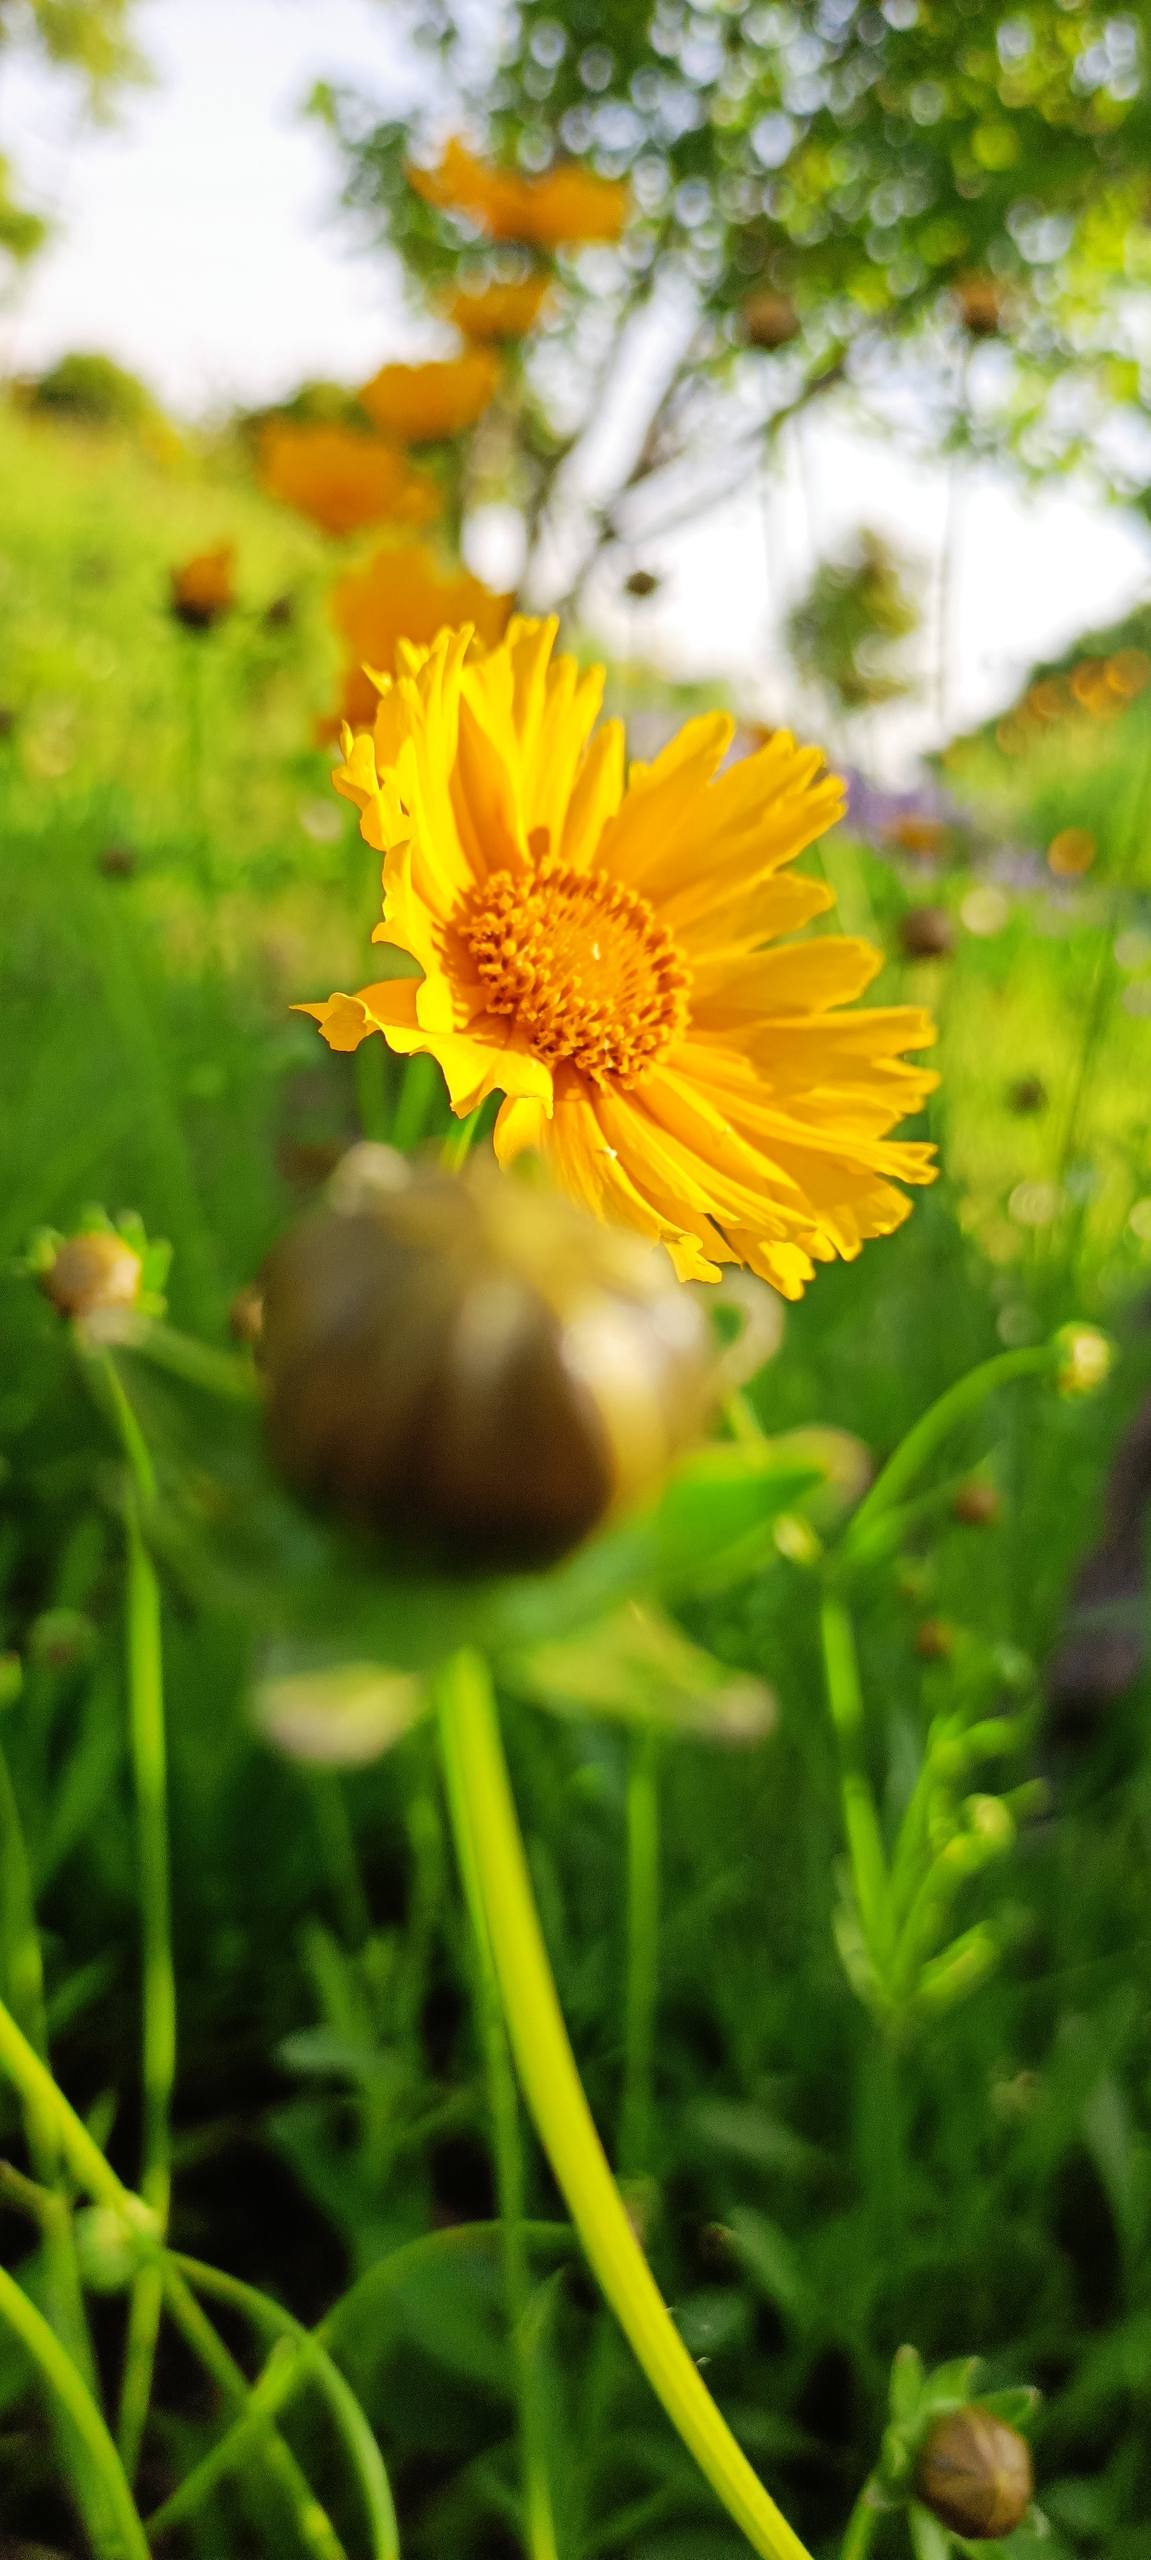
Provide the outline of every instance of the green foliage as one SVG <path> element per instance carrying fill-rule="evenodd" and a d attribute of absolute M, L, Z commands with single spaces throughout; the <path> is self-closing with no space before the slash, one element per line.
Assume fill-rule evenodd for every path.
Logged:
<path fill-rule="evenodd" d="M 919 613 L 907 590 L 901 566 L 883 537 L 865 529 L 847 556 L 823 563 L 816 571 L 806 594 L 792 607 L 787 624 L 787 641 L 799 674 L 822 689 L 835 712 L 854 712 L 894 699 L 908 690 L 909 681 L 898 665 L 900 647 L 919 626 Z"/>
<path fill-rule="evenodd" d="M 1146 707 L 1011 764 L 1011 838 L 1039 844 L 1053 814 L 1096 825 L 1104 893 L 957 839 L 934 890 L 957 918 L 951 963 L 907 966 L 897 927 L 922 870 L 838 837 L 827 870 L 889 955 L 878 1002 L 931 993 L 941 1015 L 943 1179 L 899 1235 L 819 1277 L 725 1437 L 653 1507 L 557 1575 L 449 1597 L 336 1545 L 267 1484 L 228 1304 L 350 1137 L 447 1129 L 434 1085 L 327 1053 L 289 1004 L 350 977 L 379 886 L 309 734 L 330 689 L 321 546 L 240 480 L 234 457 L 157 456 L 0 416 L 0 615 L 9 725 L 0 741 L 5 1031 L 17 1066 L 0 1095 L 0 1970 L 7 1999 L 124 2180 L 138 2175 L 139 1911 L 122 1651 L 128 1472 L 73 1339 L 17 1262 L 38 1225 L 68 1232 L 93 1196 L 173 1240 L 171 1319 L 113 1355 L 161 1487 L 146 1527 L 162 1585 L 179 2034 L 173 2248 L 139 2502 L 181 2557 L 286 2553 L 319 2505 L 352 2556 L 382 2535 L 381 2448 L 412 2560 L 500 2560 L 523 2543 L 516 2403 L 472 1969 L 428 1722 L 391 1690 L 390 1748 L 342 1771 L 270 1748 L 252 1702 L 276 1671 L 367 1662 L 392 1678 L 405 1629 L 420 1667 L 458 1633 L 499 1641 L 510 1751 L 550 1953 L 597 2119 L 611 2148 L 643 2131 L 629 2198 L 684 2338 L 753 2459 L 820 2560 L 831 2560 L 884 2442 L 891 2357 L 910 2339 L 929 2372 L 968 2352 L 986 2357 L 988 2397 L 1040 2382 L 1034 2449 L 1052 2560 L 1144 2560 L 1151 2485 L 1144 2412 L 1151 2317 L 1146 1679 L 1078 1734 L 1053 1732 L 1042 1702 L 1078 1564 L 1097 1536 L 1110 1457 L 1151 1376 L 1136 1304 L 1148 1281 L 1145 1029 L 1117 943 L 1145 930 Z M 739 2549 L 595 2304 L 549 2182 L 526 2154 L 528 2337 L 564 2560 L 735 2560 Z M 908 1981 L 842 1969 L 861 1873 L 845 1856 L 845 1753 L 825 1692 L 819 1616 L 828 1591 L 852 1615 L 861 1713 L 853 1762 L 906 1937 Z M 32 2547 L 80 2548 L 60 2483 L 80 2479 L 6 2330 L 0 2349 L 4 2531 Z M 75 2234 L 97 2389 L 121 2366 L 125 2281 L 148 2255 L 111 2195 Z M 830 1421 L 882 1463 L 956 1382 L 1016 1351 L 1036 1367 L 966 1401 L 888 1508 L 865 1510 L 848 1448 L 832 1504 Z M 169 562 L 226 534 L 237 539 L 237 612 L 193 655 L 165 610 Z M 25 2292 L 69 2326 L 59 2227 L 3 2170 L 4 2248 Z M 1043 1346 L 1072 1317 L 1106 1321 L 1120 1346 L 1114 1375 L 1092 1400 L 1060 1397 Z M 921 1996 L 931 1965 L 972 1940 L 998 1957 L 950 2006 Z M 38 2138 L 4 2084 L 0 2156 L 26 2180 Z M 646 2112 L 641 2037 L 645 1909 L 659 1990 Z M 973 1527 L 953 1502 L 974 1467 L 997 1489 L 999 1514 Z M 875 2560 L 907 2548 L 903 2517 L 877 2513 Z M 1045 1106 L 1021 1113 L 1011 1096 L 1025 1075 L 1042 1079 Z M 642 1894 L 654 1787 L 655 1905 Z M 287 590 L 299 611 L 269 629 L 264 609 Z"/>
<path fill-rule="evenodd" d="M 75 351 L 64 355 L 38 378 L 24 387 L 22 396 L 30 408 L 86 426 L 125 429 L 139 427 L 156 416 L 155 402 L 141 380 L 104 353 Z"/>

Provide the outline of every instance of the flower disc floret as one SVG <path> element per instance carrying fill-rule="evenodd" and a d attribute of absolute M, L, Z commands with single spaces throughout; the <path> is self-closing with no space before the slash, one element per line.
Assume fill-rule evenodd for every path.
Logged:
<path fill-rule="evenodd" d="M 564 1063 L 599 1083 L 613 1077 L 628 1085 L 663 1056 L 686 1025 L 689 975 L 670 935 L 658 924 L 649 900 L 601 872 L 584 873 L 547 858 L 526 884 L 506 869 L 495 874 L 467 903 L 459 927 L 488 993 L 488 1010 L 511 1021 L 535 1056 L 556 1067 Z"/>

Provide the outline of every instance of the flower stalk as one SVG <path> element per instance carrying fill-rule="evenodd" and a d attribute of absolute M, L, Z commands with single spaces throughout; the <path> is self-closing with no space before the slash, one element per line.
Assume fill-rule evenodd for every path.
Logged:
<path fill-rule="evenodd" d="M 439 1676 L 439 1719 L 450 1801 L 464 1874 L 473 1863 L 508 2031 L 524 2096 L 590 2265 L 648 2380 L 673 2424 L 729 2514 L 762 2560 L 809 2560 L 804 2547 L 770 2497 L 731 2434 L 673 2324 L 630 2223 L 596 2131 L 569 2044 L 538 1919 L 485 1662 L 473 1652 L 453 1656 Z"/>

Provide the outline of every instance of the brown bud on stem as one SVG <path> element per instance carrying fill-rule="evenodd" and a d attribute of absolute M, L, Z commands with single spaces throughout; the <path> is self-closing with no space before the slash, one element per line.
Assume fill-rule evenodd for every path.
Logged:
<path fill-rule="evenodd" d="M 973 2406 L 940 2417 L 928 2432 L 921 2449 L 915 2475 L 916 2496 L 947 2528 L 972 2540 L 993 2540 L 1012 2532 L 1026 2516 L 1032 2500 L 1033 2474 L 1030 2450 L 1023 2436 L 989 2411 Z"/>
<path fill-rule="evenodd" d="M 945 908 L 934 906 L 915 906 L 906 911 L 900 923 L 900 940 L 902 951 L 908 959 L 948 958 L 954 949 L 955 933 L 951 916 Z"/>
<path fill-rule="evenodd" d="M 51 1261 L 38 1275 L 39 1285 L 62 1316 L 82 1319 L 108 1310 L 132 1308 L 139 1297 L 142 1279 L 142 1259 L 122 1237 L 111 1232 L 98 1231 L 78 1234 L 60 1245 Z"/>
<path fill-rule="evenodd" d="M 657 1482 L 672 1458 L 701 1427 L 711 1382 L 710 1334 L 701 1310 L 656 1252 L 586 1219 L 566 1203 L 487 1170 L 460 1177 L 407 1168 L 396 1158 L 379 1184 L 335 1182 L 336 1203 L 294 1229 L 274 1251 L 265 1274 L 263 1346 L 271 1448 L 282 1471 L 298 1490 L 371 1531 L 423 1540 L 458 1567 L 530 1568 L 562 1557 L 611 1512 Z"/>

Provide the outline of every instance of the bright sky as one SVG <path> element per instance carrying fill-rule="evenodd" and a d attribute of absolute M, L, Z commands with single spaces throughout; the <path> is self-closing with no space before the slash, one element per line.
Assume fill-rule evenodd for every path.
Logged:
<path fill-rule="evenodd" d="M 412 64 L 401 55 L 390 0 L 139 0 L 138 36 L 155 84 L 123 100 L 113 127 L 92 129 L 65 84 L 8 62 L 0 86 L 0 146 L 13 154 L 26 190 L 60 225 L 58 239 L 22 282 L 19 301 L 0 313 L 0 353 L 11 368 L 32 371 L 69 347 L 103 347 L 143 375 L 175 408 L 192 411 L 278 395 L 307 375 L 359 380 L 413 340 L 387 260 L 365 254 L 336 208 L 339 171 L 325 134 L 299 110 L 317 78 L 348 79 L 398 115 L 412 95 Z M 802 479 L 794 455 L 773 501 L 769 526 L 752 494 L 666 542 L 657 559 L 667 585 L 642 626 L 642 646 L 684 673 L 734 672 L 760 686 L 766 710 L 781 707 L 771 682 L 772 634 L 780 605 L 810 573 L 813 558 L 867 521 L 929 565 L 939 558 L 946 494 L 942 475 L 824 421 L 810 423 Z M 1064 493 L 1033 499 L 988 472 L 966 482 L 953 621 L 952 721 L 965 725 L 1001 701 L 1031 659 L 1143 597 L 1151 583 L 1151 538 L 1132 518 Z M 935 712 L 929 702 L 887 724 L 889 757 L 936 734 Z M 611 637 L 640 640 L 640 626 L 607 613 Z"/>

